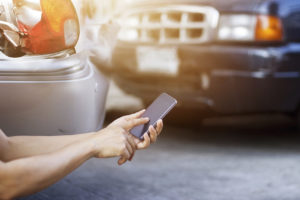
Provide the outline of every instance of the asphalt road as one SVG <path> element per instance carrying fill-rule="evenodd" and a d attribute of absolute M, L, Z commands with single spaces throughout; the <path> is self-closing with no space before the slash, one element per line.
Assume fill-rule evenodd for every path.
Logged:
<path fill-rule="evenodd" d="M 133 161 L 120 167 L 117 164 L 117 159 L 100 160 L 92 159 L 64 179 L 53 186 L 35 195 L 22 199 L 27 200 L 65 200 L 69 199 L 78 200 L 180 200 L 293 200 L 300 200 L 300 135 L 293 128 L 290 120 L 281 116 L 246 116 L 244 117 L 214 119 L 205 121 L 204 126 L 198 126 L 197 120 L 191 125 L 185 127 L 170 125 L 166 125 L 165 129 L 158 142 L 145 151 L 138 152 Z M 107 123 L 122 113 L 109 111 Z M 134 105 L 138 105 L 135 101 Z"/>

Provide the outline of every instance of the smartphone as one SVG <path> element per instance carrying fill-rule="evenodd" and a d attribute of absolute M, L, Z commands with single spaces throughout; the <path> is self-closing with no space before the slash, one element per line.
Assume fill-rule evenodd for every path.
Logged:
<path fill-rule="evenodd" d="M 148 130 L 151 125 L 155 127 L 158 121 L 158 120 L 162 119 L 174 108 L 177 103 L 177 100 L 169 95 L 165 93 L 163 93 L 148 107 L 142 117 L 147 117 L 151 120 L 146 124 L 142 125 L 136 127 L 131 130 L 131 134 L 132 134 L 138 138 L 143 139 L 143 136 Z"/>

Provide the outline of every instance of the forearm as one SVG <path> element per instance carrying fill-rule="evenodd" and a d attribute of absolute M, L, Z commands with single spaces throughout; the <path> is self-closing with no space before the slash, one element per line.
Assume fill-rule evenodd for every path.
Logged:
<path fill-rule="evenodd" d="M 76 142 L 61 149 L 55 152 L 43 155 L 26 158 L 13 161 L 8 163 L 2 164 L 2 167 L 0 171 L 0 198 L 14 198 L 34 193 L 43 189 L 51 185 L 59 180 L 71 172 L 78 167 L 83 163 L 94 155 L 93 146 L 92 140 L 86 139 L 80 142 Z"/>
<path fill-rule="evenodd" d="M 6 162 L 22 158 L 35 156 L 50 153 L 61 149 L 66 146 L 76 142 L 84 140 L 89 137 L 95 133 L 88 133 L 84 134 L 73 135 L 59 136 L 24 136 L 8 137 L 8 144 L 6 149 L 4 155 L 2 155 L 3 161 L 7 161 Z"/>

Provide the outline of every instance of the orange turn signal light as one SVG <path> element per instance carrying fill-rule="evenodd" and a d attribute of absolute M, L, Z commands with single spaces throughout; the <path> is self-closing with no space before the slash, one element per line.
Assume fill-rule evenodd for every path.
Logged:
<path fill-rule="evenodd" d="M 60 51 L 71 48 L 75 46 L 79 37 L 79 22 L 77 14 L 71 0 L 35 0 L 37 5 L 34 7 L 26 1 L 22 0 L 17 0 L 25 2 L 18 5 L 29 8 L 35 11 L 39 6 L 40 8 L 41 16 L 40 21 L 33 26 L 30 26 L 19 19 L 18 24 L 19 28 L 23 34 L 23 47 L 25 51 L 35 54 L 45 54 L 52 53 Z M 22 13 L 18 15 L 22 17 Z M 28 12 L 27 15 L 31 15 Z"/>
<path fill-rule="evenodd" d="M 283 39 L 283 28 L 281 20 L 277 17 L 273 16 L 260 15 L 257 19 L 256 30 L 256 40 L 259 41 L 282 41 Z"/>

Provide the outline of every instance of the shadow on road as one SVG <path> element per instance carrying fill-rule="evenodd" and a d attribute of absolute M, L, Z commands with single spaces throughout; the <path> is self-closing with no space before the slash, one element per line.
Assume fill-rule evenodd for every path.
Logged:
<path fill-rule="evenodd" d="M 298 132 L 295 123 L 291 118 L 281 115 L 273 115 L 256 115 L 227 117 L 211 118 L 199 121 L 197 118 L 192 119 L 188 119 L 181 120 L 179 115 L 177 118 L 168 118 L 165 122 L 165 128 L 160 140 L 163 143 L 185 143 L 189 145 L 211 145 L 223 148 L 240 148 L 245 149 L 249 148 L 258 150 L 281 151 L 295 151 L 300 152 L 300 132 Z M 127 114 L 123 112 L 113 111 L 108 113 L 107 118 L 107 123 L 120 116 Z"/>

